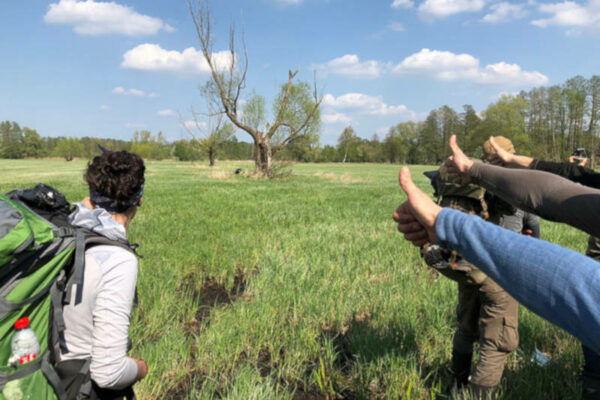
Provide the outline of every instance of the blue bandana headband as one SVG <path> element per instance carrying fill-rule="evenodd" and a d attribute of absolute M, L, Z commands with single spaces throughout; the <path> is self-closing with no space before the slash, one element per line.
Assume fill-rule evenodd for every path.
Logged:
<path fill-rule="evenodd" d="M 94 202 L 96 206 L 102 208 L 111 213 L 118 213 L 123 212 L 133 206 L 138 204 L 142 197 L 144 189 L 144 185 L 142 184 L 138 192 L 137 192 L 127 200 L 126 205 L 121 207 L 117 207 L 117 201 L 101 195 L 97 192 L 90 188 L 90 199 Z"/>

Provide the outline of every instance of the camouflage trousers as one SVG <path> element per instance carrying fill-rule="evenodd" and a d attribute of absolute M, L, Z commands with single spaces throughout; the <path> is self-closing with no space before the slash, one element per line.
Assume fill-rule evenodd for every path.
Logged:
<path fill-rule="evenodd" d="M 504 290 L 488 277 L 481 284 L 471 284 L 463 282 L 458 282 L 458 305 L 457 310 L 458 328 L 453 340 L 453 353 L 472 354 L 474 342 L 479 342 L 479 360 L 471 376 L 470 382 L 480 386 L 492 387 L 497 385 L 500 381 L 506 361 L 510 352 L 516 349 L 519 343 L 518 326 L 518 303 Z"/>

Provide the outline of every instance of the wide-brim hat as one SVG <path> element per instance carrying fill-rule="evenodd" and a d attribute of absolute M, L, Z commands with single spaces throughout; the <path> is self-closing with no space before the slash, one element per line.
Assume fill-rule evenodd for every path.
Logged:
<path fill-rule="evenodd" d="M 501 148 L 509 153 L 514 154 L 515 150 L 513 144 L 511 140 L 503 136 L 494 136 L 493 138 L 496 144 Z M 488 139 L 483 145 L 483 152 L 484 156 L 489 156 L 496 153 L 496 152 Z"/>

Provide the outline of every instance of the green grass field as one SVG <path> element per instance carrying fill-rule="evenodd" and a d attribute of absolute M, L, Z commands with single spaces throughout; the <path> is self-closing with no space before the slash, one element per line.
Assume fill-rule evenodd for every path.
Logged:
<path fill-rule="evenodd" d="M 276 181 L 254 179 L 232 174 L 237 167 L 252 171 L 251 162 L 220 162 L 212 169 L 200 163 L 148 162 L 145 200 L 130 228 L 130 240 L 140 243 L 139 304 L 132 322 L 133 356 L 147 360 L 151 373 L 135 387 L 141 399 L 399 399 L 434 399 L 450 382 L 451 341 L 455 326 L 456 284 L 442 277 L 437 278 L 421 261 L 417 250 L 402 239 L 390 215 L 405 198 L 397 183 L 398 166 L 375 164 L 295 164 L 292 176 Z M 582 357 L 578 341 L 522 307 L 519 329 L 521 340 L 518 350 L 511 354 L 502 382 L 500 399 L 579 399 L 580 386 L 578 376 Z M 0 192 L 44 182 L 61 190 L 71 202 L 87 195 L 83 176 L 85 162 L 0 160 Z M 567 226 L 543 222 L 542 238 L 584 252 L 587 236 Z M 536 348 L 552 356 L 551 365 L 541 367 L 530 360 Z M 412 173 L 419 186 L 432 193 L 423 173 L 428 167 L 412 166 Z"/>

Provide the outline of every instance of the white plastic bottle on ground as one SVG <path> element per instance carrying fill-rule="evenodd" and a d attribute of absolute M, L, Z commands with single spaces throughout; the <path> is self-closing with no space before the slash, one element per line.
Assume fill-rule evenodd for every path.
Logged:
<path fill-rule="evenodd" d="M 16 321 L 15 326 L 16 331 L 11 340 L 11 356 L 9 360 L 10 365 L 16 366 L 30 362 L 34 360 L 39 356 L 40 348 L 38 340 L 34 332 L 29 326 L 29 317 L 23 317 Z"/>

